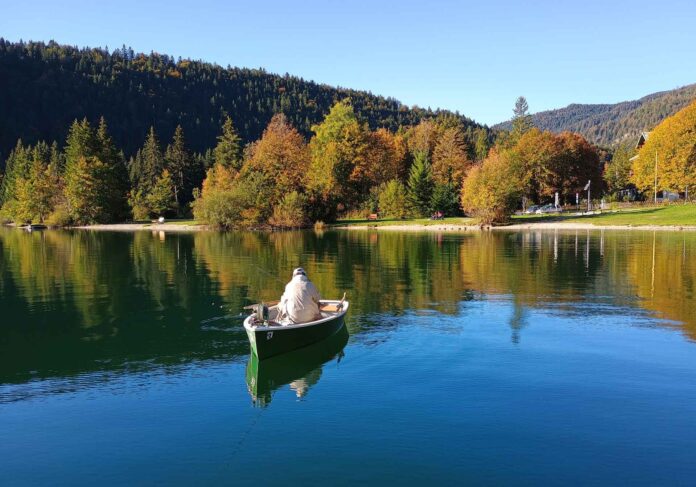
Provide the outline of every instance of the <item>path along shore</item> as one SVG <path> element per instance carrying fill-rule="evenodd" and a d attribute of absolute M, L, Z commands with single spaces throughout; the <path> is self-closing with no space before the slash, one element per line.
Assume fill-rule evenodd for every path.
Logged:
<path fill-rule="evenodd" d="M 589 223 L 573 222 L 536 222 L 532 223 L 517 223 L 503 226 L 483 227 L 476 225 L 450 224 L 435 224 L 425 225 L 421 224 L 369 225 L 337 225 L 329 227 L 331 229 L 423 232 L 465 232 L 488 231 L 551 230 L 629 230 L 652 231 L 656 230 L 665 231 L 696 231 L 696 225 L 597 225 Z M 121 224 L 106 224 L 72 227 L 78 229 L 101 231 L 153 231 L 176 232 L 213 231 L 216 230 L 206 225 L 170 223 L 123 223 Z"/>
<path fill-rule="evenodd" d="M 330 228 L 354 230 L 418 231 L 439 232 L 464 232 L 488 230 L 497 231 L 527 230 L 634 230 L 651 231 L 655 230 L 670 231 L 696 231 L 696 225 L 597 225 L 589 223 L 569 222 L 536 222 L 534 223 L 518 223 L 502 226 L 487 226 L 483 227 L 476 225 L 439 224 L 427 225 L 418 224 L 390 225 L 356 225 L 334 226 Z"/>

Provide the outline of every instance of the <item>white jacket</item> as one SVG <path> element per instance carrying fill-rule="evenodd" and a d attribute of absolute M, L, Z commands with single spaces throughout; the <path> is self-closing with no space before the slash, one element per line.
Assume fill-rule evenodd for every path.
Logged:
<path fill-rule="evenodd" d="M 280 301 L 279 307 L 285 319 L 293 323 L 304 323 L 320 318 L 319 303 L 321 298 L 317 289 L 311 281 L 304 275 L 296 275 L 292 279 L 286 286 Z"/>

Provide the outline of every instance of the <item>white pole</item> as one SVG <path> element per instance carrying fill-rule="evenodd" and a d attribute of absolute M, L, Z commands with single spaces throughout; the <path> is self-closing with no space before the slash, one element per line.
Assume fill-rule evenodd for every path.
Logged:
<path fill-rule="evenodd" d="M 658 162 L 657 149 L 655 152 L 655 158 L 654 179 L 654 204 L 657 205 L 657 178 Z"/>

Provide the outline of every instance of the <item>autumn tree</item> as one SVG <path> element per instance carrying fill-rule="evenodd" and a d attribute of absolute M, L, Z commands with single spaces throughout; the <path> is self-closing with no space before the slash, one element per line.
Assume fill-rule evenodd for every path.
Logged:
<path fill-rule="evenodd" d="M 631 161 L 634 151 L 630 146 L 624 143 L 618 146 L 611 157 L 611 159 L 605 164 L 603 176 L 607 189 L 611 194 L 615 194 L 619 191 L 625 189 L 630 183 L 631 165 Z"/>
<path fill-rule="evenodd" d="M 442 134 L 438 139 L 433 152 L 432 161 L 432 175 L 435 182 L 442 185 L 452 183 L 459 188 L 466 172 L 471 164 L 467 152 L 467 146 L 464 140 L 464 136 L 458 126 L 444 130 Z"/>
<path fill-rule="evenodd" d="M 369 140 L 366 127 L 359 121 L 351 105 L 346 99 L 334 105 L 322 123 L 311 127 L 315 135 L 310 142 L 311 161 L 307 177 L 307 184 L 310 190 L 318 194 L 327 206 L 340 205 L 347 209 L 366 197 L 365 193 L 360 190 L 365 188 L 365 172 L 361 169 L 365 166 L 369 150 Z"/>
<path fill-rule="evenodd" d="M 396 178 L 405 178 L 407 173 L 407 146 L 404 137 L 400 134 L 394 134 L 384 128 L 368 133 L 368 148 L 367 157 L 361 160 L 364 164 L 355 168 L 355 172 L 358 179 L 364 182 L 366 186 L 374 187 Z"/>
<path fill-rule="evenodd" d="M 638 157 L 633 161 L 631 181 L 642 191 L 652 190 L 657 179 L 657 190 L 687 191 L 692 192 L 696 182 L 696 101 L 672 116 L 667 118 L 652 131 L 645 143 L 638 152 Z"/>
<path fill-rule="evenodd" d="M 461 204 L 466 213 L 474 217 L 482 224 L 488 225 L 505 222 L 517 206 L 523 191 L 523 187 L 520 183 L 523 170 L 517 161 L 504 154 L 492 149 L 488 157 L 480 164 L 471 169 L 464 182 L 461 194 Z"/>
<path fill-rule="evenodd" d="M 436 122 L 431 119 L 422 120 L 418 125 L 410 128 L 407 132 L 407 139 L 409 152 L 415 157 L 416 154 L 426 154 L 429 159 L 432 155 L 437 142 L 439 128 Z"/>
<path fill-rule="evenodd" d="M 277 113 L 271 120 L 260 140 L 249 147 L 249 156 L 241 170 L 240 177 L 245 178 L 251 173 L 262 175 L 266 185 L 268 185 L 270 198 L 267 202 L 269 212 L 285 195 L 294 192 L 302 192 L 310 157 L 307 145 L 301 134 L 290 125 L 285 115 Z"/>

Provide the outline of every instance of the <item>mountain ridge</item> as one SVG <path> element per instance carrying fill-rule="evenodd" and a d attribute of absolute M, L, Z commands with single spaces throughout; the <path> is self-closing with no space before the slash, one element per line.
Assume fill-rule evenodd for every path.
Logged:
<path fill-rule="evenodd" d="M 696 83 L 669 90 L 660 91 L 646 95 L 636 100 L 631 100 L 610 104 L 587 104 L 573 103 L 563 108 L 538 112 L 531 115 L 534 125 L 541 129 L 556 132 L 569 131 L 579 133 L 596 145 L 614 147 L 624 142 L 633 143 L 642 131 L 649 131 L 666 118 L 683 108 L 696 98 Z M 511 121 L 506 121 L 492 126 L 493 129 L 504 130 L 511 128 Z"/>

